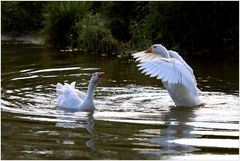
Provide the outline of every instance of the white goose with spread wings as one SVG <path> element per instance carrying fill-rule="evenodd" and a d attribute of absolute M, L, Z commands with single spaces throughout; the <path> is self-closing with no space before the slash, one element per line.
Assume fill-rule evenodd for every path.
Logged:
<path fill-rule="evenodd" d="M 157 79 L 161 79 L 163 83 L 169 94 L 173 100 L 176 106 L 183 106 L 187 107 L 196 106 L 203 104 L 202 100 L 200 99 L 198 93 L 201 91 L 197 87 L 197 83 L 192 69 L 182 58 L 177 52 L 171 50 L 167 50 L 165 47 L 160 44 L 155 44 L 150 48 L 145 51 L 138 52 L 133 55 L 136 60 L 141 62 L 138 64 L 139 70 L 143 70 L 142 73 L 146 73 L 146 75 L 150 75 L 150 77 L 156 77 Z"/>
<path fill-rule="evenodd" d="M 77 89 L 75 89 L 75 86 L 76 82 L 72 82 L 69 86 L 68 82 L 63 85 L 60 83 L 58 83 L 56 89 L 58 97 L 57 100 L 57 106 L 58 106 L 65 109 L 76 110 L 93 112 L 95 110 L 95 106 L 93 100 L 93 94 L 94 90 L 98 83 L 102 78 L 104 76 L 104 72 L 98 72 L 94 74 L 93 75 L 89 83 L 87 93 L 85 94 Z"/>

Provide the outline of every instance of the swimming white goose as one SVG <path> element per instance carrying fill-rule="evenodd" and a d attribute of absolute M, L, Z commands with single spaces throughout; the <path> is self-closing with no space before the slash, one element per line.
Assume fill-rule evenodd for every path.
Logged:
<path fill-rule="evenodd" d="M 56 89 L 58 97 L 57 100 L 57 106 L 62 108 L 72 110 L 87 111 L 92 112 L 95 110 L 95 106 L 93 100 L 93 96 L 94 90 L 97 85 L 104 75 L 104 72 L 97 72 L 93 74 L 88 86 L 87 94 L 85 94 L 77 89 L 75 89 L 75 86 L 76 82 L 72 82 L 70 86 L 67 82 L 63 85 L 60 83 L 57 84 Z"/>
<path fill-rule="evenodd" d="M 136 61 L 140 61 L 140 64 L 138 64 L 139 70 L 144 70 L 141 72 L 152 77 L 157 77 L 157 79 L 161 79 L 163 84 L 167 90 L 169 94 L 173 100 L 176 106 L 180 106 L 189 107 L 202 105 L 203 103 L 198 94 L 201 91 L 197 87 L 197 83 L 192 69 L 182 58 L 177 52 L 171 50 L 167 50 L 165 47 L 160 44 L 155 44 L 145 51 L 138 52 L 132 55 L 135 58 L 137 58 Z"/>

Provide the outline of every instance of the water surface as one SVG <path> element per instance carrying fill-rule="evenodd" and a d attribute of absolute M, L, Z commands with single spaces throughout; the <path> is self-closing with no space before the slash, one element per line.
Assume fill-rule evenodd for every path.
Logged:
<path fill-rule="evenodd" d="M 239 113 L 238 100 L 238 61 L 213 61 L 194 59 L 188 59 L 187 61 L 194 71 L 198 83 L 198 87 L 203 91 L 200 97 L 208 104 L 204 107 L 188 108 L 176 108 L 160 81 L 144 76 L 138 71 L 135 62 L 125 63 L 116 58 L 70 53 L 62 53 L 39 47 L 27 46 L 23 47 L 11 46 L 2 46 L 1 103 L 1 113 L 2 121 L 1 125 L 2 135 L 1 139 L 2 159 L 121 159 L 147 159 L 170 160 L 238 160 Z M 97 109 L 94 114 L 64 111 L 56 107 L 56 95 L 55 88 L 57 83 L 77 81 L 76 87 L 85 92 L 92 73 L 97 71 L 103 71 L 107 74 L 96 89 L 94 99 Z"/>

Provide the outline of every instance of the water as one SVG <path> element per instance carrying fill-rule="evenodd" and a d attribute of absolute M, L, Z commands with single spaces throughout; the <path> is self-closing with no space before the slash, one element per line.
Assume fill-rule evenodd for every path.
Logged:
<path fill-rule="evenodd" d="M 2 46 L 1 94 L 1 149 L 2 159 L 108 159 L 147 159 L 170 160 L 217 160 L 238 161 L 239 112 L 238 103 L 238 61 L 212 61 L 193 59 L 186 60 L 194 70 L 198 83 L 198 87 L 203 91 L 200 97 L 208 104 L 204 107 L 190 108 L 176 108 L 160 81 L 144 76 L 138 71 L 134 62 L 127 63 L 115 58 L 84 55 L 69 53 L 59 53 L 45 48 L 28 46 L 23 47 L 11 46 Z M 104 71 L 106 75 L 96 89 L 94 99 L 97 109 L 94 114 L 64 111 L 56 107 L 56 96 L 55 87 L 58 82 L 62 83 L 76 81 L 79 89 L 86 92 L 88 82 L 92 73 L 97 71 Z"/>

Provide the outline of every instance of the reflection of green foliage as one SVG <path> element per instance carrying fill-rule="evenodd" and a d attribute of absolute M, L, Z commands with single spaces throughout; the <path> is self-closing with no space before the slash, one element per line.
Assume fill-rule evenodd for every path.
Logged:
<path fill-rule="evenodd" d="M 76 34 L 74 31 L 73 27 L 87 12 L 91 4 L 90 2 L 86 2 L 82 1 L 78 2 L 74 2 L 68 1 L 70 2 L 49 2 L 48 6 L 47 6 L 45 15 L 44 16 L 46 20 L 44 31 L 47 36 L 47 40 L 50 44 L 52 46 L 58 48 L 65 47 L 69 45 L 73 46 L 72 41 L 76 39 Z"/>
<path fill-rule="evenodd" d="M 84 49 L 88 51 L 88 52 L 101 53 L 105 53 L 109 54 L 117 50 L 118 48 L 117 41 L 113 38 L 110 30 L 107 26 L 108 22 L 107 21 L 104 17 L 99 14 L 91 15 L 93 14 L 89 14 L 83 18 L 76 26 L 77 31 L 78 35 L 78 43 L 79 47 Z"/>
<path fill-rule="evenodd" d="M 43 26 L 43 21 L 42 10 L 45 3 L 46 2 L 33 2 L 7 1 L 2 1 L 1 4 L 1 27 L 2 33 L 5 33 L 13 35 L 20 35 L 27 34 L 41 30 Z"/>

